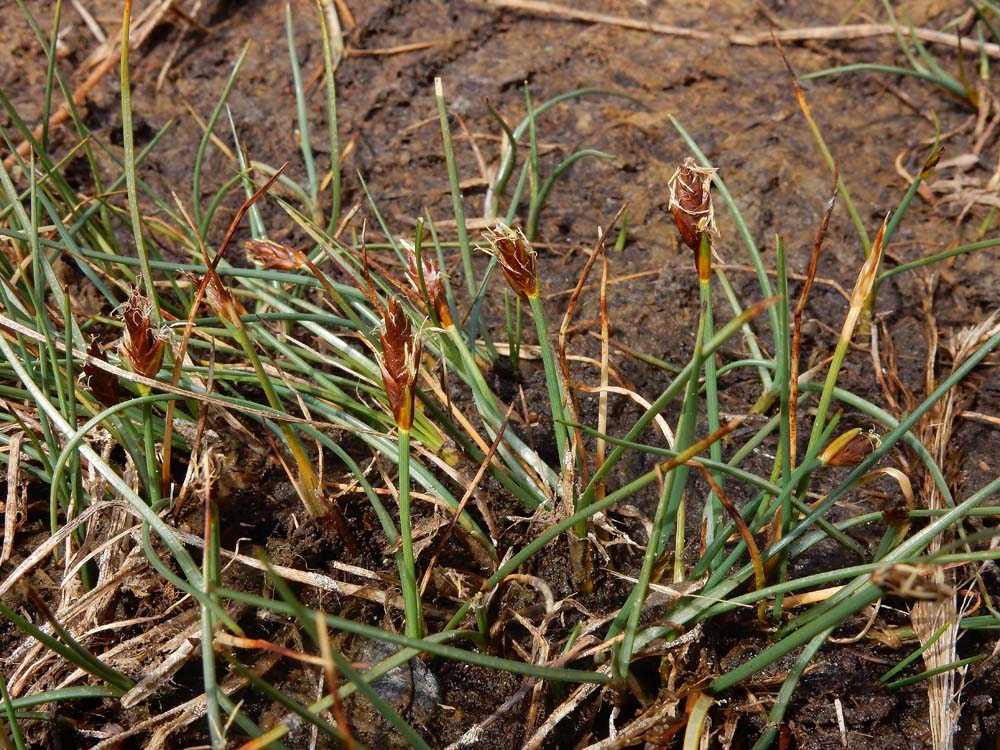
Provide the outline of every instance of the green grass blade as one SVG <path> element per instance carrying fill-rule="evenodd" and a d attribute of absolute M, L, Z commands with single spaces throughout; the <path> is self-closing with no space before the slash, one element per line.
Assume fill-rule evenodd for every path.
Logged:
<path fill-rule="evenodd" d="M 134 133 L 132 110 L 129 58 L 132 0 L 125 0 L 123 13 L 120 64 L 122 127 L 125 172 L 129 214 L 135 249 L 142 271 L 145 296 L 152 306 L 152 320 L 155 326 L 162 318 L 159 301 L 149 261 L 148 249 L 143 236 L 143 224 L 139 209 L 139 199 L 137 186 Z"/>
<path fill-rule="evenodd" d="M 334 40 L 321 4 L 319 4 L 319 13 L 324 60 L 328 133 L 330 151 L 331 187 L 331 202 L 330 213 L 326 231 L 331 232 L 335 229 L 340 217 L 342 198 L 342 181 L 340 157 L 341 153 L 338 124 L 336 84 L 335 75 L 338 61 L 334 59 Z M 336 43 L 342 47 L 342 40 L 337 39 Z"/>
<path fill-rule="evenodd" d="M 911 77 L 933 83 L 964 99 L 967 91 L 957 82 L 952 79 L 943 79 L 938 75 L 924 71 L 894 66 L 870 63 L 853 63 L 845 65 L 826 68 L 799 76 L 800 80 L 805 80 L 842 75 L 857 72 L 872 72 Z"/>
<path fill-rule="evenodd" d="M 52 29 L 49 48 L 45 50 L 47 61 L 43 99 L 41 146 L 44 154 L 49 152 L 49 124 L 52 107 L 52 97 L 58 56 L 52 53 L 52 49 L 59 37 L 62 13 L 62 0 L 57 0 L 54 7 Z"/>
<path fill-rule="evenodd" d="M 441 643 L 443 638 L 473 637 L 458 631 L 440 634 L 437 638 L 429 637 L 414 639 L 398 633 L 387 631 L 359 622 L 322 612 L 328 627 L 372 639 L 390 643 L 413 651 L 413 655 L 423 652 L 443 658 L 541 679 L 565 682 L 607 684 L 610 677 L 599 672 L 526 663 L 473 651 L 468 651 Z M 290 605 L 243 592 L 229 589 L 222 589 L 217 593 L 224 598 L 247 603 L 260 608 L 291 615 L 295 612 Z"/>
<path fill-rule="evenodd" d="M 286 35 L 295 96 L 299 138 L 308 188 L 308 212 L 314 222 L 319 223 L 318 208 L 319 187 L 311 143 L 310 127 L 306 102 L 306 94 L 303 83 L 294 32 L 291 3 L 285 2 Z"/>
<path fill-rule="evenodd" d="M 946 259 L 971 252 L 1000 246 L 1000 237 L 998 237 L 964 245 L 914 261 L 900 265 L 882 272 L 878 277 L 879 284 L 889 278 L 919 268 L 934 264 Z"/>
<path fill-rule="evenodd" d="M 939 674 L 977 663 L 987 658 L 989 654 L 983 653 L 927 670 L 916 675 L 891 682 L 886 684 L 886 689 L 897 689 L 911 685 Z"/>
<path fill-rule="evenodd" d="M 790 705 L 791 700 L 802 676 L 825 643 L 832 629 L 830 628 L 825 631 L 819 633 L 808 642 L 793 664 L 778 693 L 774 704 L 768 715 L 767 729 L 753 745 L 752 750 L 767 750 L 772 746 L 772 742 L 778 730 Z"/>
<path fill-rule="evenodd" d="M 459 177 L 455 159 L 454 148 L 441 78 L 434 78 L 435 97 L 442 134 L 443 147 L 452 199 L 452 204 L 467 290 L 470 298 L 475 297 L 476 291 L 476 283 L 471 260 L 471 249 L 466 222 Z"/>
<path fill-rule="evenodd" d="M 496 197 L 501 197 L 505 194 L 507 184 L 515 166 L 516 144 L 525 136 L 530 124 L 529 118 L 525 117 L 514 129 L 507 148 L 503 153 L 494 183 L 493 191 Z M 628 94 L 611 89 L 596 87 L 588 87 L 579 89 L 561 94 L 545 101 L 533 108 L 533 116 L 537 117 L 549 109 L 561 103 L 586 96 L 595 95 L 601 95 L 624 98 L 634 102 L 641 103 L 638 99 Z M 508 214 L 507 224 L 511 225 L 512 217 Z M 495 215 L 487 211 L 488 216 Z M 516 206 L 516 200 L 511 203 Z"/>
<path fill-rule="evenodd" d="M 0 674 L 0 697 L 2 699 L 8 727 L 16 750 L 25 750 L 26 747 L 23 734 L 16 716 L 16 709 L 8 691 L 6 680 L 2 674 Z"/>
<path fill-rule="evenodd" d="M 202 238 L 207 237 L 209 229 L 214 213 L 214 207 L 207 212 L 202 209 L 202 192 L 201 183 L 204 170 L 204 162 L 206 153 L 218 120 L 225 109 L 229 97 L 236 82 L 250 47 L 250 42 L 246 42 L 235 62 L 223 88 L 220 96 L 207 122 L 198 145 L 192 170 L 192 199 L 191 203 L 194 221 Z"/>
<path fill-rule="evenodd" d="M 556 181 L 575 163 L 584 158 L 591 157 L 609 160 L 613 160 L 614 156 L 597 150 L 589 149 L 584 149 L 573 154 L 562 161 L 546 179 L 532 199 L 529 208 L 529 215 L 526 227 L 526 234 L 529 239 L 533 238 L 537 232 L 539 216 L 547 198 Z"/>

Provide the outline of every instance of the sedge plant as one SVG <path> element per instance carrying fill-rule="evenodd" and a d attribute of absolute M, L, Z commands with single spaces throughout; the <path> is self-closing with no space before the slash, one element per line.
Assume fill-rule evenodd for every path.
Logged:
<path fill-rule="evenodd" d="M 191 214 L 141 180 L 144 155 L 129 138 L 121 155 L 76 123 L 80 149 L 99 150 L 120 172 L 91 174 L 96 193 L 69 184 L 58 158 L 39 142 L 16 174 L 0 169 L 0 233 L 15 255 L 0 257 L 0 392 L 7 406 L 0 431 L 8 472 L 50 490 L 52 533 L 0 585 L 5 597 L 37 566 L 58 562 L 64 596 L 54 604 L 28 595 L 33 621 L 5 603 L 0 611 L 41 666 L 36 676 L 26 658 L 0 675 L 4 743 L 23 746 L 43 703 L 105 700 L 110 707 L 192 700 L 205 707 L 210 746 L 277 747 L 300 724 L 344 745 L 356 740 L 348 700 L 365 700 L 412 747 L 430 747 L 429 735 L 387 699 L 378 679 L 422 657 L 514 673 L 529 686 L 567 683 L 576 689 L 552 690 L 554 720 L 572 713 L 574 694 L 608 685 L 627 692 L 671 641 L 713 619 L 746 611 L 776 630 L 767 648 L 740 665 L 695 677 L 685 743 L 695 747 L 720 698 L 797 649 L 756 747 L 770 744 L 809 665 L 840 622 L 878 600 L 905 570 L 993 559 L 989 539 L 960 538 L 932 552 L 930 543 L 974 517 L 994 513 L 998 481 L 954 494 L 935 455 L 920 446 L 914 426 L 997 349 L 1000 333 L 985 331 L 958 366 L 904 416 L 844 388 L 841 375 L 863 306 L 881 281 L 913 267 L 883 268 L 884 223 L 862 265 L 830 361 L 788 383 L 798 352 L 784 244 L 770 269 L 717 169 L 675 120 L 689 153 L 664 193 L 697 275 L 697 320 L 689 356 L 631 422 L 584 424 L 572 406 L 575 386 L 550 339 L 543 290 L 549 258 L 535 236 L 545 234 L 543 205 L 558 177 L 586 165 L 586 149 L 545 174 L 538 116 L 554 105 L 598 91 L 582 90 L 535 105 L 527 95 L 525 121 L 509 129 L 488 196 L 491 225 L 508 197 L 507 215 L 485 238 L 490 260 L 473 255 L 444 85 L 435 87 L 454 230 L 429 212 L 416 226 L 392 227 L 362 183 L 352 186 L 383 233 L 370 239 L 350 221 L 341 229 L 342 192 L 333 80 L 323 88 L 332 162 L 324 167 L 302 137 L 303 184 L 253 159 L 233 124 L 229 174 L 203 206 L 204 158 L 227 98 L 240 84 L 241 56 L 209 121 L 193 165 Z M 275 564 L 226 545 L 227 503 L 215 494 L 217 472 L 234 468 L 208 446 L 220 415 L 234 436 L 258 435 L 264 459 L 286 466 L 300 497 L 282 515 L 322 532 L 328 506 L 338 502 L 368 526 L 345 524 L 332 531 L 342 555 L 320 571 Z M 595 539 L 624 505 L 650 510 L 642 559 L 617 572 L 633 581 L 609 616 L 537 633 L 547 652 L 529 656 L 510 623 L 518 586 L 538 583 L 537 563 L 572 536 Z M 512 410 L 489 385 L 499 337 L 521 342 L 520 331 L 490 329 L 496 266 L 533 319 L 558 459 L 552 463 L 510 424 Z M 126 561 L 137 578 L 173 596 L 164 624 L 187 629 L 176 663 L 165 663 L 151 627 L 130 644 L 145 660 L 139 681 L 124 672 L 105 639 L 114 621 L 93 632 L 88 616 L 110 617 L 105 597 Z M 895 525 L 876 512 L 829 515 L 900 446 L 908 446 L 946 501 L 937 509 L 906 508 L 907 523 Z M 95 287 L 102 311 L 88 316 L 66 295 L 53 268 L 57 256 Z M 719 418 L 719 392 L 733 374 L 752 379 L 759 397 L 734 419 Z M 830 543 L 851 553 L 854 564 L 795 579 L 790 565 Z M 757 277 L 759 293 L 741 300 L 715 255 L 746 254 Z M 312 702 L 291 696 L 270 668 L 280 660 L 319 677 Z M 288 40 L 300 132 L 309 128 L 308 100 L 289 14 Z M 365 639 L 391 644 L 392 654 L 359 669 L 350 650 Z M 512 537 L 490 502 L 499 492 L 511 501 L 504 514 L 528 518 L 523 535 Z M 928 676 L 910 662 L 883 675 L 890 690 Z M 227 255 L 243 218 L 249 221 L 248 266 Z M 230 194 L 244 199 L 236 220 L 224 231 L 216 226 L 219 208 Z M 647 436 L 668 410 L 679 415 L 666 445 Z M 716 231 L 715 212 L 728 212 L 742 242 L 725 240 Z M 182 686 L 171 676 L 196 653 L 200 678 Z M 332 80 L 336 42 L 324 20 L 324 72 Z M 115 512 L 135 521 L 111 538 L 96 537 Z M 878 424 L 874 435 L 840 425 L 846 411 Z M 194 478 L 173 491 L 162 480 L 180 462 Z M 998 627 L 993 612 L 958 622 L 959 629 Z M 365 568 L 386 549 L 397 560 L 395 573 Z M 255 697 L 281 707 L 279 721 L 266 727 Z M 578 375 L 605 384 L 611 367 L 606 360 Z M 865 524 L 882 537 L 866 547 L 849 532 Z M 430 555 L 418 532 L 446 528 Z M 627 457 L 647 462 L 634 476 L 615 473 Z M 790 598 L 829 588 L 824 598 L 792 608 Z M 720 351 L 740 346 L 748 355 L 720 367 Z M 587 447 L 600 441 L 610 450 L 591 466 Z M 774 450 L 765 469 L 750 460 L 763 445 Z M 508 196 L 505 186 L 517 170 L 521 143 L 520 185 Z M 125 247 L 116 222 L 129 226 L 132 247 Z M 434 561 L 448 559 L 448 571 L 435 577 Z M 517 644 L 501 654 L 497 633 Z M 272 183 L 284 186 L 281 197 L 265 197 Z M 54 66 L 48 105 L 61 81 Z M 794 435 L 809 435 L 799 456 Z M 323 612 L 331 599 L 348 605 Z M 505 328 L 520 328 L 516 311 Z"/>

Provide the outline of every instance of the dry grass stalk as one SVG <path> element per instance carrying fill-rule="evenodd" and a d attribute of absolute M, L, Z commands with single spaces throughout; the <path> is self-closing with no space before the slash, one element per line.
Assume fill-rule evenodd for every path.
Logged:
<path fill-rule="evenodd" d="M 849 24 L 838 26 L 822 26 L 747 33 L 732 34 L 727 37 L 731 44 L 742 46 L 754 46 L 771 43 L 772 35 L 780 41 L 826 41 L 859 39 L 883 36 L 895 36 L 900 32 L 897 24 Z M 986 42 L 980 43 L 961 38 L 956 34 L 932 29 L 911 27 L 906 30 L 921 41 L 956 48 L 960 45 L 972 48 L 994 58 L 1000 58 L 1000 45 Z"/>
<path fill-rule="evenodd" d="M 144 721 L 138 722 L 123 731 L 114 734 L 92 746 L 90 750 L 114 750 L 122 746 L 123 742 L 129 738 L 152 733 L 142 746 L 146 750 L 160 750 L 177 746 L 170 738 L 175 732 L 202 718 L 206 711 L 205 695 L 201 694 L 184 703 L 173 707 Z M 249 679 L 241 676 L 231 676 L 220 683 L 219 687 L 222 693 L 231 697 L 250 683 Z M 264 651 L 260 658 L 249 668 L 258 675 L 266 674 L 280 659 L 278 655 Z"/>
<path fill-rule="evenodd" d="M 115 611 L 115 604 L 124 590 L 141 597 L 162 587 L 160 581 L 148 562 L 132 531 L 134 524 L 129 514 L 117 504 L 102 503 L 97 507 L 106 512 L 97 515 L 88 526 L 88 539 L 77 554 L 67 558 L 59 589 L 59 600 L 54 606 L 52 617 L 85 647 L 97 652 L 101 659 L 112 668 L 130 675 L 144 675 L 154 657 L 149 629 L 102 652 L 98 650 L 106 643 L 105 631 L 158 621 L 163 615 L 120 622 L 109 622 L 108 614 Z M 27 694 L 49 689 L 54 685 L 67 686 L 88 679 L 88 674 L 28 637 L 10 656 L 19 666 L 8 678 L 12 694 Z M 98 572 L 97 580 L 92 590 L 83 591 L 76 571 L 88 559 L 95 561 Z M 95 545 L 96 539 L 108 541 Z"/>
<path fill-rule="evenodd" d="M 97 47 L 80 67 L 85 70 L 90 68 L 91 72 L 88 77 L 71 95 L 74 106 L 79 107 L 83 105 L 92 90 L 99 85 L 106 74 L 119 62 L 121 53 L 121 27 L 114 37 Z M 142 11 L 138 18 L 134 19 L 130 29 L 129 49 L 136 49 L 159 27 L 163 19 L 175 4 L 177 0 L 160 0 Z M 17 146 L 16 153 L 9 154 L 4 160 L 4 169 L 11 170 L 17 161 L 17 157 L 26 158 L 31 149 L 32 141 L 26 139 Z M 51 130 L 70 119 L 71 109 L 64 102 L 50 117 L 46 127 Z M 35 143 L 40 141 L 45 127 L 40 124 L 31 132 Z"/>
<path fill-rule="evenodd" d="M 570 371 L 567 344 L 572 322 L 588 278 L 597 259 L 602 258 L 601 308 L 602 312 L 602 347 L 604 363 L 601 367 L 602 379 L 606 383 L 607 371 L 608 328 L 606 299 L 607 271 L 606 237 L 624 214 L 628 204 L 623 204 L 609 224 L 606 230 L 599 228 L 596 242 L 581 273 L 576 286 L 568 301 L 558 335 L 558 361 L 562 376 L 561 380 L 562 400 L 567 406 L 567 418 L 576 424 L 580 422 L 580 412 L 577 388 Z M 582 432 L 577 426 L 571 430 L 573 460 L 564 461 L 563 484 L 563 494 L 567 516 L 575 511 L 573 498 L 579 494 L 577 484 L 584 485 L 588 480 L 588 459 Z M 593 585 L 588 539 L 586 535 L 569 534 L 571 564 L 576 585 L 582 592 L 588 593 L 593 590 Z M 600 397 L 605 402 L 603 407 L 606 413 L 607 390 L 600 390 Z"/>
<path fill-rule="evenodd" d="M 92 505 L 78 515 L 62 524 L 57 532 L 38 545 L 0 584 L 0 597 L 4 596 L 16 586 L 31 570 L 48 557 L 62 544 L 75 533 L 79 527 L 90 522 L 95 516 L 107 508 L 108 502 L 99 502 Z"/>
<path fill-rule="evenodd" d="M 361 585 L 335 579 L 322 573 L 297 569 L 277 564 L 265 564 L 255 557 L 236 553 L 223 549 L 219 552 L 223 559 L 237 562 L 249 569 L 272 573 L 290 582 L 311 587 L 345 597 L 354 597 L 372 602 L 386 608 L 390 607 L 402 611 L 403 605 L 401 597 L 374 584 L 368 585 Z M 199 536 L 175 529 L 178 539 L 191 547 L 204 548 L 204 540 Z M 424 611 L 430 617 L 448 618 L 448 614 L 441 610 L 425 604 Z M 348 572 L 359 574 L 353 570 Z"/>
<path fill-rule="evenodd" d="M 489 4 L 538 14 L 551 15 L 589 22 L 634 29 L 659 34 L 693 39 L 712 40 L 722 37 L 718 34 L 680 26 L 657 23 L 608 14 L 587 11 L 540 0 L 488 0 Z"/>
<path fill-rule="evenodd" d="M 755 584 L 758 591 L 766 586 L 765 570 L 758 546 L 751 531 L 741 515 L 737 507 L 715 480 L 711 473 L 698 461 L 692 460 L 687 463 L 697 468 L 737 527 L 738 532 L 746 545 L 754 570 Z M 766 622 L 765 612 L 767 601 L 762 599 L 758 606 L 758 619 L 762 622 Z"/>
<path fill-rule="evenodd" d="M 916 601 L 911 610 L 912 627 L 923 645 L 943 627 L 945 632 L 924 652 L 923 659 L 928 671 L 957 661 L 958 607 L 955 590 L 932 600 Z M 957 670 L 948 670 L 928 678 L 929 719 L 933 750 L 952 750 L 961 708 L 960 698 L 965 668 Z M 929 449 L 937 463 L 947 472 L 954 471 L 955 462 L 951 447 L 957 420 L 970 385 L 963 383 L 949 391 L 928 413 L 918 428 L 918 437 Z M 968 359 L 982 342 L 1000 330 L 997 312 L 978 325 L 962 329 L 950 337 L 945 347 L 950 355 L 952 372 Z M 928 350 L 925 388 L 929 394 L 936 386 L 935 371 L 939 341 L 937 324 L 933 312 L 933 294 L 935 282 L 930 280 L 923 298 L 923 310 L 927 324 Z M 927 508 L 938 509 L 944 505 L 941 495 L 932 478 L 927 476 L 922 494 L 927 498 Z M 951 583 L 941 566 L 934 566 L 932 582 L 945 591 Z M 940 548 L 943 540 L 938 537 L 928 547 L 928 555 Z"/>
<path fill-rule="evenodd" d="M 790 432 L 789 445 L 790 465 L 794 467 L 797 461 L 798 407 L 798 388 L 799 382 L 802 317 L 817 273 L 818 263 L 834 208 L 838 191 L 839 173 L 839 165 L 835 164 L 831 194 L 826 206 L 811 252 L 808 268 L 804 278 L 800 295 L 792 314 L 792 325 L 791 348 L 789 360 L 789 428 Z M 775 527 L 780 530 L 780 523 Z M 776 536 L 772 541 L 778 541 Z"/>
<path fill-rule="evenodd" d="M 636 19 L 628 17 L 587 11 L 540 0 L 486 0 L 490 5 L 528 12 L 627 28 L 668 36 L 724 42 L 739 46 L 755 46 L 771 43 L 771 31 L 724 34 Z M 849 40 L 885 36 L 894 36 L 900 31 L 897 25 L 876 23 L 784 29 L 776 31 L 775 35 L 781 41 Z M 910 33 L 922 41 L 954 48 L 963 44 L 994 58 L 1000 58 L 1000 44 L 959 39 L 955 34 L 924 28 L 909 28 Z"/>
<path fill-rule="evenodd" d="M 600 389 L 598 397 L 598 432 L 602 435 L 607 434 L 608 426 L 608 399 L 610 383 L 609 378 L 612 371 L 610 363 L 610 325 L 608 303 L 609 266 L 606 243 L 601 245 L 601 259 L 602 263 L 599 296 L 600 336 L 601 347 L 600 368 Z M 595 447 L 595 472 L 605 464 L 607 443 L 603 438 L 598 438 Z M 598 501 L 606 497 L 606 482 L 603 478 L 595 488 L 595 497 Z"/>
<path fill-rule="evenodd" d="M 344 738 L 344 744 L 345 750 L 353 750 L 356 745 L 339 691 L 339 683 L 337 667 L 333 657 L 333 650 L 325 618 L 322 612 L 316 611 L 314 619 L 323 666 L 327 690 L 332 697 L 333 701 L 332 713 L 337 726 Z"/>
<path fill-rule="evenodd" d="M 989 80 L 979 80 L 974 93 L 970 90 L 969 101 L 977 106 L 977 113 L 970 131 L 969 122 L 944 136 L 947 140 L 962 132 L 972 141 L 971 145 L 965 146 L 963 152 L 939 161 L 940 151 L 936 149 L 933 158 L 933 163 L 925 165 L 920 173 L 922 195 L 932 205 L 939 196 L 946 204 L 962 207 L 954 221 L 956 226 L 960 226 L 977 205 L 995 209 L 1000 206 L 1000 163 L 983 153 L 990 145 L 995 145 L 997 133 L 1000 128 L 1000 100 L 993 91 Z M 928 183 L 936 166 L 939 178 L 932 183 Z M 993 160 L 992 172 L 984 168 Z"/>
<path fill-rule="evenodd" d="M 945 631 L 923 654 L 925 668 L 932 669 L 957 661 L 958 616 L 955 596 L 951 595 L 936 601 L 921 600 L 914 603 L 910 613 L 911 623 L 922 645 L 944 627 Z M 933 750 L 951 750 L 961 708 L 959 700 L 963 680 L 956 669 L 940 673 L 927 679 L 928 709 Z M 945 582 L 944 573 L 937 567 L 934 576 L 936 581 Z"/>
<path fill-rule="evenodd" d="M 3 541 L 0 550 L 0 565 L 7 561 L 13 552 L 14 542 L 17 530 L 27 517 L 27 503 L 26 488 L 21 486 L 21 464 L 22 456 L 21 447 L 24 441 L 25 435 L 24 431 L 17 431 L 11 435 L 8 447 L 8 464 L 6 480 L 7 488 L 4 510 Z"/>

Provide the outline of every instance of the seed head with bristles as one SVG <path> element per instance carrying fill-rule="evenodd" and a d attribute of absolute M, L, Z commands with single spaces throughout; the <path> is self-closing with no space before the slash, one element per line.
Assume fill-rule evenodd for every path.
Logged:
<path fill-rule="evenodd" d="M 536 269 L 536 254 L 521 230 L 509 227 L 499 221 L 493 230 L 485 230 L 483 236 L 489 243 L 489 247 L 481 249 L 497 258 L 506 279 L 511 288 L 521 299 L 536 298 L 540 296 L 540 284 Z"/>
<path fill-rule="evenodd" d="M 205 289 L 205 298 L 209 305 L 220 319 L 234 325 L 238 325 L 240 317 L 247 314 L 246 310 L 229 288 L 224 285 L 219 277 L 215 276 L 207 285 Z"/>
<path fill-rule="evenodd" d="M 299 250 L 283 244 L 269 240 L 252 239 L 244 242 L 244 248 L 249 258 L 260 265 L 265 269 L 270 270 L 292 271 L 307 266 L 304 254 Z"/>
<path fill-rule="evenodd" d="M 412 323 L 397 299 L 392 297 L 386 310 L 379 336 L 382 352 L 378 358 L 385 390 L 394 419 L 400 430 L 410 430 L 413 422 L 416 378 L 419 368 L 421 349 L 419 337 L 414 333 Z"/>
<path fill-rule="evenodd" d="M 825 465 L 839 467 L 853 467 L 859 464 L 881 445 L 881 440 L 874 430 L 865 433 L 857 427 L 838 436 L 820 453 L 819 460 Z"/>
<path fill-rule="evenodd" d="M 137 286 L 132 288 L 129 298 L 120 309 L 120 314 L 124 322 L 124 332 L 120 348 L 120 355 L 123 361 L 135 372 L 148 378 L 154 378 L 161 367 L 164 354 L 165 342 L 158 331 L 153 329 L 150 318 L 152 306 Z"/>
<path fill-rule="evenodd" d="M 442 273 L 436 262 L 425 253 L 421 253 L 419 270 L 416 254 L 408 244 L 406 247 L 408 262 L 407 278 L 418 296 L 422 296 L 421 287 L 421 275 L 429 304 L 437 320 L 443 328 L 453 328 L 453 322 L 445 290 Z"/>
<path fill-rule="evenodd" d="M 717 170 L 699 166 L 692 157 L 687 157 L 668 180 L 669 206 L 682 239 L 687 246 L 698 254 L 703 234 L 707 232 L 711 235 L 718 235 L 710 190 L 711 179 Z"/>

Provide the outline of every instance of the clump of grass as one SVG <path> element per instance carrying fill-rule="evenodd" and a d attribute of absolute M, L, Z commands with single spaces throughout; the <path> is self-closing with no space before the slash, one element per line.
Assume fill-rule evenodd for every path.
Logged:
<path fill-rule="evenodd" d="M 973 85 L 965 69 L 965 61 L 960 47 L 956 74 L 949 73 L 931 53 L 913 31 L 912 24 L 907 21 L 907 30 L 900 24 L 888 0 L 883 0 L 883 8 L 896 32 L 897 42 L 910 67 L 862 63 L 854 63 L 821 70 L 805 75 L 804 79 L 817 78 L 856 72 L 875 72 L 917 78 L 938 87 L 974 110 L 979 108 L 983 86 L 989 79 L 989 59 L 980 45 L 980 57 L 978 61 L 979 85 Z M 970 2 L 975 19 L 970 29 L 965 30 L 958 28 L 963 22 L 964 13 L 945 25 L 946 29 L 954 29 L 959 36 L 972 35 L 980 42 L 1000 39 L 998 32 L 998 9 L 991 3 L 981 4 Z"/>
<path fill-rule="evenodd" d="M 342 189 L 335 118 L 331 125 L 330 200 L 324 202 L 293 35 L 288 31 L 306 183 L 298 186 L 279 166 L 256 165 L 233 143 L 234 178 L 200 206 L 204 147 L 192 164 L 193 204 L 173 204 L 138 181 L 143 161 L 127 137 L 122 175 L 91 175 L 106 190 L 87 196 L 69 186 L 51 153 L 39 147 L 17 176 L 0 169 L 0 231 L 17 256 L 0 258 L 6 280 L 0 287 L 0 391 L 9 407 L 0 433 L 9 474 L 50 489 L 51 536 L 0 584 L 4 596 L 53 555 L 62 566 L 58 607 L 26 588 L 23 604 L 35 621 L 3 604 L 0 613 L 24 636 L 0 681 L 4 743 L 23 748 L 35 722 L 55 720 L 38 705 L 107 698 L 131 708 L 161 690 L 161 702 L 188 700 L 187 712 L 166 711 L 102 744 L 150 733 L 158 743 L 205 714 L 211 746 L 279 747 L 283 736 L 306 724 L 345 747 L 359 741 L 347 698 L 358 695 L 411 747 L 430 748 L 426 735 L 378 680 L 410 662 L 446 660 L 519 675 L 536 711 L 546 695 L 555 708 L 524 745 L 539 747 L 573 709 L 605 687 L 620 702 L 646 697 L 639 664 L 654 659 L 692 707 L 674 726 L 694 748 L 719 697 L 797 650 L 755 748 L 769 747 L 807 667 L 838 626 L 883 598 L 894 574 L 915 569 L 915 580 L 888 593 L 906 599 L 932 579 L 945 567 L 995 558 L 988 536 L 963 538 L 962 523 L 990 512 L 1000 479 L 954 498 L 943 473 L 945 439 L 920 430 L 1000 343 L 1000 329 L 986 327 L 962 339 L 949 373 L 899 416 L 838 385 L 864 309 L 890 271 L 880 268 L 892 218 L 875 228 L 828 361 L 801 374 L 801 321 L 838 189 L 818 229 L 806 282 L 794 306 L 782 241 L 769 270 L 722 177 L 677 120 L 672 121 L 690 153 L 670 184 L 670 206 L 683 242 L 695 253 L 699 311 L 690 357 L 654 398 L 608 386 L 607 260 L 601 231 L 570 308 L 597 258 L 602 260 L 602 359 L 593 372 L 570 365 L 564 325 L 554 348 L 543 303 L 549 258 L 535 250 L 544 203 L 559 176 L 591 151 L 579 151 L 542 179 L 538 115 L 584 90 L 534 106 L 526 91 L 526 122 L 510 130 L 489 198 L 494 219 L 521 148 L 529 151 L 503 221 L 483 239 L 493 257 L 484 268 L 472 252 L 443 85 L 435 86 L 456 236 L 448 242 L 430 217 L 412 227 L 390 227 L 369 194 L 369 212 L 382 237 L 340 232 Z M 277 565 L 224 547 L 216 476 L 228 468 L 211 435 L 218 418 L 239 440 L 256 440 L 266 458 L 282 466 L 302 503 L 284 511 L 320 528 L 329 518 L 345 558 L 330 562 L 338 577 Z M 577 600 L 592 583 L 596 551 L 626 539 L 603 520 L 622 504 L 641 505 L 648 487 L 654 497 L 641 563 L 615 572 L 634 583 L 610 615 L 574 614 L 571 629 L 556 622 L 569 609 L 528 566 L 567 540 L 585 573 Z M 556 462 L 510 426 L 516 404 L 504 403 L 485 376 L 500 355 L 494 336 L 521 343 L 520 302 L 530 307 L 552 420 Z M 671 672 L 671 654 L 701 639 L 701 624 L 743 610 L 774 633 L 767 649 L 726 672 Z M 150 628 L 117 649 L 92 631 L 137 624 L 108 622 L 108 600 L 127 577 L 162 590 L 166 605 Z M 903 520 L 865 511 L 832 521 L 828 512 L 865 482 L 893 476 Z M 727 210 L 759 280 L 757 299 L 741 301 L 712 253 L 735 253 L 738 243 L 717 233 L 714 218 Z M 84 317 L 56 281 L 56 253 L 93 284 L 110 312 L 126 300 L 122 316 Z M 476 489 L 487 476 L 535 523 L 512 542 Z M 943 502 L 917 509 L 906 476 L 877 465 L 905 444 Z M 758 398 L 725 424 L 719 417 L 719 389 L 734 369 L 756 377 Z M 281 226 L 301 230 L 302 248 L 275 242 L 258 204 L 278 182 L 289 190 Z M 795 579 L 791 565 L 823 545 L 832 543 L 854 559 L 850 565 Z M 516 300 L 505 331 L 491 331 L 484 318 L 498 265 Z M 286 693 L 274 666 L 297 663 L 316 680 L 316 699 L 308 704 Z M 610 392 L 645 405 L 635 421 L 607 429 Z M 178 669 L 199 655 L 203 690 L 184 695 L 169 683 Z M 237 268 L 225 256 L 244 217 L 253 238 L 244 247 L 259 267 Z M 228 190 L 246 198 L 224 237 L 214 238 L 214 218 Z M 597 424 L 584 423 L 575 400 L 588 386 L 602 392 Z M 350 659 L 365 640 L 392 644 L 381 662 L 359 666 Z M 515 587 L 538 591 L 543 616 L 507 606 Z M 394 556 L 398 577 L 365 568 L 361 547 Z M 332 39 L 325 39 L 327 112 L 336 113 Z M 999 626 L 996 612 L 970 619 L 955 611 L 954 630 Z M 741 336 L 749 357 L 721 368 L 717 354 Z M 968 665 L 939 651 L 920 679 Z M 879 425 L 874 434 L 840 427 L 845 408 Z M 281 709 L 281 721 L 265 730 L 250 695 Z M 616 729 L 620 742 L 639 741 L 647 727 L 641 715 Z M 171 236 L 186 262 L 161 258 L 150 236 Z M 637 455 L 650 467 L 614 485 L 614 469 Z M 136 252 L 124 248 L 108 216 L 130 221 Z M 243 61 L 241 57 L 204 135 L 206 144 Z M 744 465 L 762 444 L 774 449 L 769 467 Z M 867 545 L 849 533 L 863 524 L 879 529 L 882 537 Z M 353 603 L 332 614 L 321 607 L 325 593 Z M 187 477 L 175 493 L 169 481 L 174 463 L 186 464 Z M 700 539 L 687 538 L 687 514 L 699 513 Z M 945 631 L 935 625 L 918 654 L 928 652 Z M 443 553 L 463 563 L 433 576 Z M 114 198 L 121 184 L 128 185 L 128 208 Z M 702 500 L 691 469 L 711 488 Z M 656 422 L 667 444 L 645 437 Z M 198 511 L 179 504 L 179 496 L 200 500 Z M 718 309 L 715 290 L 724 291 L 730 309 Z M 506 637 L 515 645 L 505 656 L 495 653 Z M 663 417 L 669 409 L 679 414 L 672 430 Z"/>

